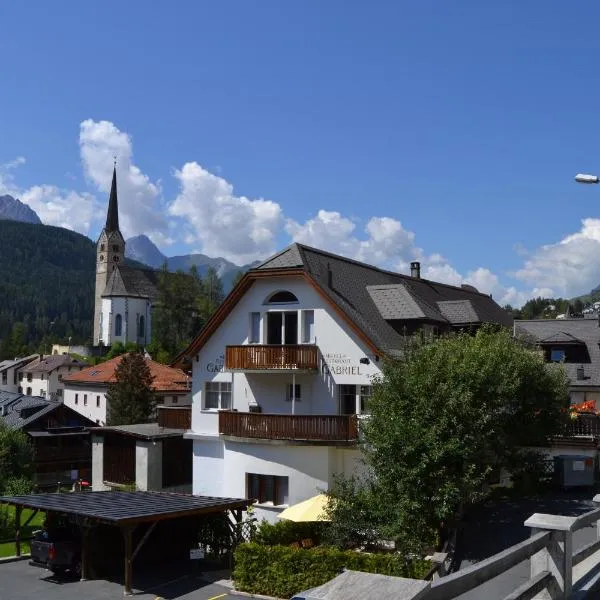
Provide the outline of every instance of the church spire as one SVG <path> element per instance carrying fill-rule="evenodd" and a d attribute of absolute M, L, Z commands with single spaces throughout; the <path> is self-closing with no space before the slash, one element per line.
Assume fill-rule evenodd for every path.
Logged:
<path fill-rule="evenodd" d="M 120 230 L 119 229 L 118 209 L 117 190 L 116 162 L 115 160 L 112 181 L 107 216 L 105 229 L 108 233 Z"/>

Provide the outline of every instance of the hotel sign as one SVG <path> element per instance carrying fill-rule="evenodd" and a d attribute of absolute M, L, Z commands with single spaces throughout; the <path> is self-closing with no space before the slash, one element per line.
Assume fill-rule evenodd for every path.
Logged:
<path fill-rule="evenodd" d="M 360 370 L 360 365 L 352 364 L 353 360 L 345 354 L 341 353 L 326 353 L 324 356 L 324 362 L 322 366 L 322 371 L 324 375 L 330 373 L 334 375 L 361 375 Z"/>

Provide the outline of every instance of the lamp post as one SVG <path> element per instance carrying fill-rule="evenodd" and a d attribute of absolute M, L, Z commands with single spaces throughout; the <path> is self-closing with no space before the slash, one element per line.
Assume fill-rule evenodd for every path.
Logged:
<path fill-rule="evenodd" d="M 600 183 L 600 179 L 597 175 L 585 174 L 580 173 L 575 176 L 575 181 L 579 183 L 588 184 L 596 184 Z"/>

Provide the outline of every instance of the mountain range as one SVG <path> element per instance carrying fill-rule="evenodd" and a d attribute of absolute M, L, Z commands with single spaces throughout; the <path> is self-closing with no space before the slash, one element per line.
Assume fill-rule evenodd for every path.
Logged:
<path fill-rule="evenodd" d="M 36 212 L 27 205 L 9 195 L 0 195 L 0 219 L 17 221 L 30 223 L 41 224 L 41 221 Z"/>
<path fill-rule="evenodd" d="M 221 280 L 226 294 L 231 288 L 236 274 L 240 271 L 244 272 L 259 263 L 253 263 L 248 265 L 238 266 L 223 258 L 214 258 L 198 253 L 168 257 L 161 252 L 158 248 L 147 236 L 142 234 L 126 240 L 126 257 L 132 260 L 156 269 L 160 268 L 166 263 L 169 271 L 182 270 L 186 273 L 192 266 L 196 266 L 200 275 L 204 276 L 210 267 L 214 268 Z M 0 220 L 8 220 L 36 224 L 41 224 L 41 220 L 34 210 L 19 200 L 9 195 L 2 195 L 0 199 Z"/>

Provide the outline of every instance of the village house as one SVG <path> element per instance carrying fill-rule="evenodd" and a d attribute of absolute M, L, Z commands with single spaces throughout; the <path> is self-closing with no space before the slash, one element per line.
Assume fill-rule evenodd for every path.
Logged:
<path fill-rule="evenodd" d="M 87 479 L 91 477 L 91 448 L 89 427 L 95 424 L 69 408 L 64 406 L 62 402 L 36 396 L 31 396 L 10 392 L 0 392 L 0 420 L 9 427 L 24 431 L 31 440 L 34 451 L 34 483 L 40 489 L 50 488 L 56 490 L 58 484 L 69 485 L 80 478 Z"/>
<path fill-rule="evenodd" d="M 63 378 L 65 388 L 64 393 L 64 404 L 99 425 L 107 425 L 109 409 L 107 398 L 107 393 L 110 384 L 116 382 L 116 369 L 125 355 L 121 355 L 103 363 L 87 368 Z M 146 363 L 149 368 L 153 379 L 152 390 L 156 396 L 159 405 L 172 406 L 183 406 L 191 404 L 191 396 L 189 378 L 182 370 L 173 368 L 156 362 L 146 357 Z"/>
<path fill-rule="evenodd" d="M 367 414 L 372 379 L 380 374 L 384 357 L 398 355 L 408 334 L 424 329 L 432 334 L 463 329 L 472 330 L 487 322 L 512 327 L 512 318 L 487 295 L 470 286 L 456 287 L 421 279 L 419 263 L 412 263 L 411 276 L 390 272 L 296 243 L 247 272 L 190 346 L 178 358 L 175 364 L 192 370 L 193 396 L 191 431 L 185 435 L 194 441 L 193 493 L 201 495 L 254 498 L 258 517 L 273 521 L 282 509 L 329 488 L 335 473 L 353 473 L 362 468 L 357 442 L 360 418 Z"/>
<path fill-rule="evenodd" d="M 62 399 L 64 388 L 63 378 L 68 375 L 80 371 L 86 367 L 86 363 L 65 354 L 59 355 L 41 355 L 18 370 L 18 387 L 17 392 L 27 395 L 35 395 L 50 399 Z"/>
<path fill-rule="evenodd" d="M 33 354 L 26 357 L 18 358 L 11 360 L 7 360 L 0 362 L 0 391 L 3 391 L 17 393 L 20 386 L 18 373 L 21 368 L 38 358 L 38 354 Z"/>

